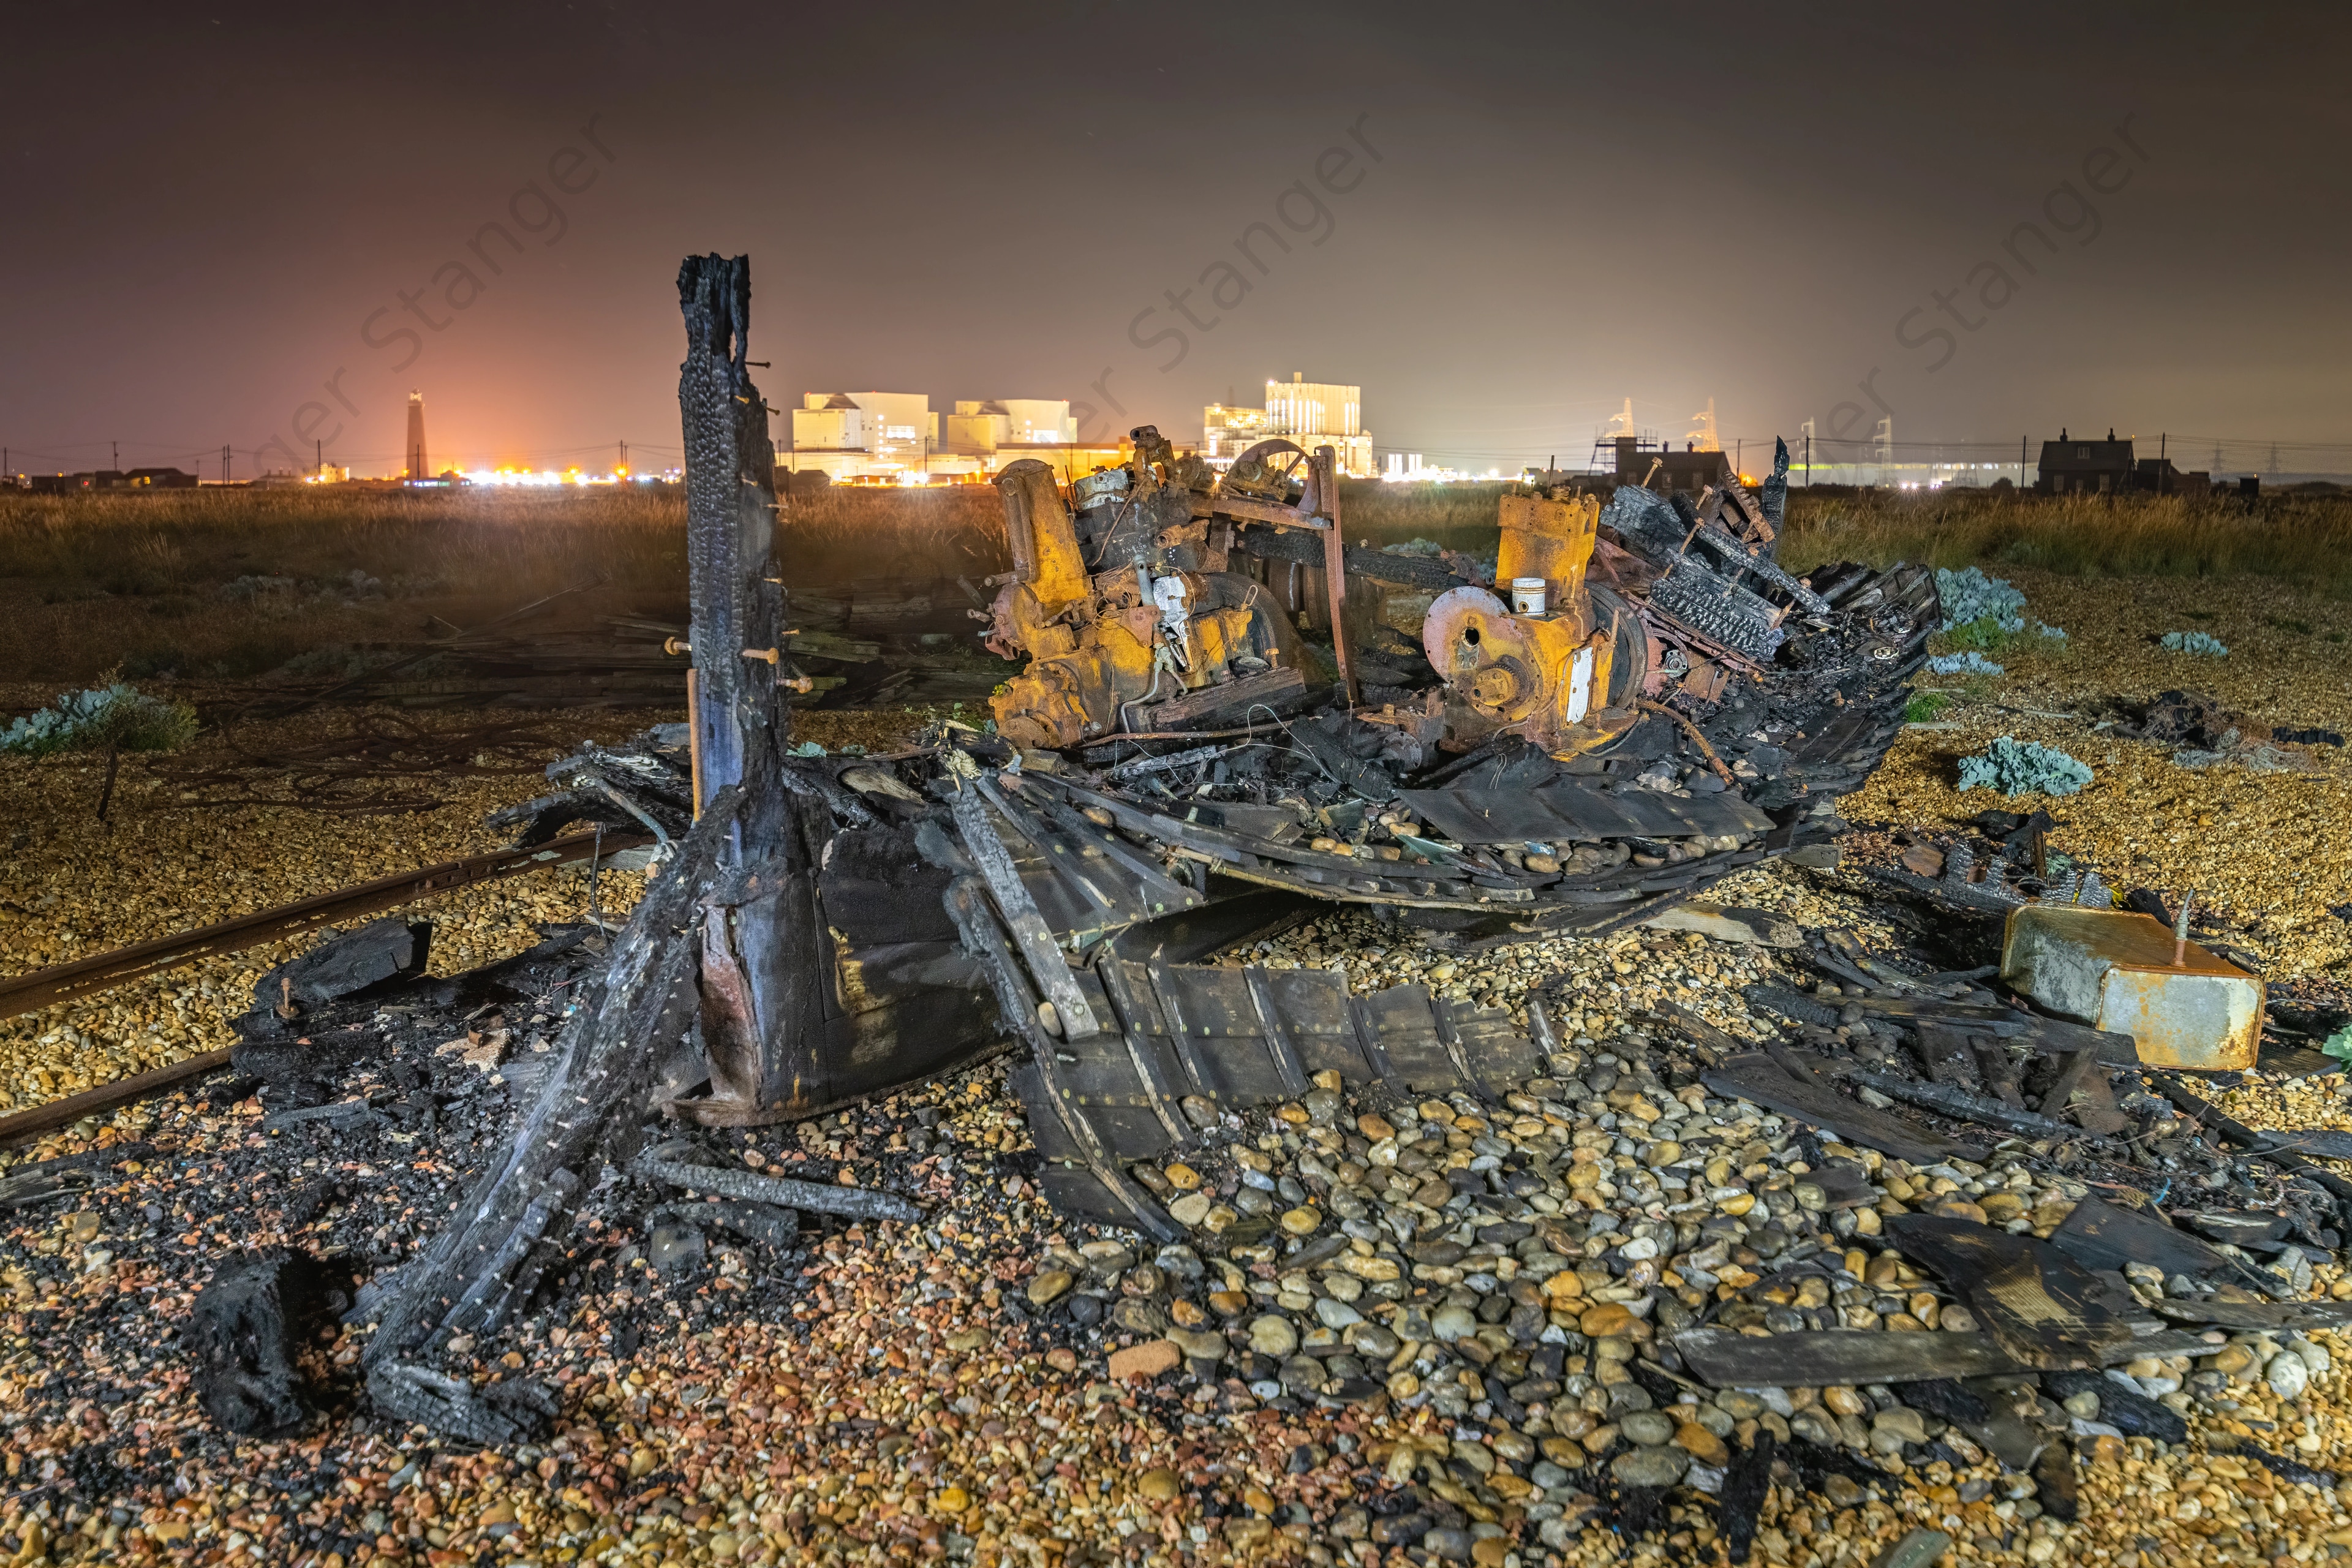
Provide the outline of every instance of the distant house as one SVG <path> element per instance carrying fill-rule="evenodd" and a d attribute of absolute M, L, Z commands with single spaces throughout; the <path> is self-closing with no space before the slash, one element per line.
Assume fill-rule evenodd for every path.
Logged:
<path fill-rule="evenodd" d="M 2107 439 L 2070 439 L 2063 429 L 2059 440 L 2043 442 L 2036 489 L 2045 494 L 2121 492 L 2134 488 L 2136 467 L 2132 440 L 2115 438 L 2111 429 Z"/>
<path fill-rule="evenodd" d="M 2135 464 L 2134 489 L 2153 493 L 2204 495 L 2211 490 L 2210 473 L 2200 470 L 2181 471 L 2166 458 L 2141 458 Z"/>
<path fill-rule="evenodd" d="M 1643 486 L 1663 493 L 1683 492 L 1696 498 L 1711 487 L 1721 488 L 1733 478 L 1730 458 L 1718 449 L 1699 450 L 1688 445 L 1679 452 L 1665 445 L 1649 448 L 1632 437 L 1616 437 L 1616 477 L 1618 483 Z"/>

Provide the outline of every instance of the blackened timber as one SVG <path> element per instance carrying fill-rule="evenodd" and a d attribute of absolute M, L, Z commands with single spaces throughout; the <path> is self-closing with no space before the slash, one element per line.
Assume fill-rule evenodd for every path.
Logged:
<path fill-rule="evenodd" d="M 2014 1236 L 1973 1221 L 1927 1215 L 1906 1215 L 1886 1221 L 1885 1229 L 1897 1250 L 1942 1277 L 1966 1301 L 2011 1357 L 2026 1365 L 2051 1369 L 2098 1366 L 2104 1349 L 2131 1338 L 2130 1326 L 2108 1307 L 2104 1289 L 2088 1269 L 2060 1249 L 2029 1236 Z"/>
<path fill-rule="evenodd" d="M 1013 1083 L 1032 1113 L 1031 1126 L 1044 1151 L 1054 1131 L 1074 1153 L 1100 1195 L 1095 1208 L 1107 1201 L 1118 1218 L 1164 1245 L 1181 1239 L 1183 1232 L 1119 1166 L 1064 1081 L 1059 1042 L 1045 1032 L 1037 1018 L 1036 997 L 1023 976 L 1022 966 L 986 910 L 984 887 L 979 876 L 958 876 L 946 895 L 947 906 L 970 951 L 982 959 L 998 997 L 1003 1019 L 1030 1047 L 1029 1060 L 1014 1071 Z M 1079 1195 L 1048 1159 L 1049 1194 L 1065 1203 Z M 1054 1118 L 1050 1128 L 1039 1124 L 1041 1108 Z"/>
<path fill-rule="evenodd" d="M 1819 1080 L 1799 1081 L 1763 1056 L 1750 1056 L 1732 1060 L 1702 1075 L 1702 1083 L 1717 1093 L 1746 1100 L 1842 1134 L 1847 1142 L 1875 1149 L 1916 1163 L 1933 1164 L 1956 1156 L 1980 1163 L 1987 1158 L 1985 1152 L 1847 1099 Z"/>
<path fill-rule="evenodd" d="M 1749 1337 L 1731 1330 L 1701 1327 L 1676 1334 L 1672 1342 L 1691 1373 L 1711 1387 L 1820 1387 L 1838 1384 L 1891 1383 L 2013 1373 L 2022 1370 L 1990 1334 L 1982 1331 L 1899 1333 L 1864 1330 L 1824 1330 Z"/>
<path fill-rule="evenodd" d="M 686 1189 L 803 1211 L 860 1218 L 913 1221 L 922 1218 L 922 1211 L 908 1200 L 893 1194 L 856 1187 L 807 1182 L 720 1167 L 711 1167 L 648 1159 L 639 1159 L 634 1167 L 638 1173 Z"/>
<path fill-rule="evenodd" d="M 2013 1109 L 1999 1100 L 1948 1086 L 1922 1082 L 1879 1071 L 1855 1070 L 1848 1075 L 1856 1084 L 1957 1119 L 1974 1121 L 2026 1137 L 2062 1139 L 2082 1136 L 2081 1130 L 2026 1110 Z"/>
<path fill-rule="evenodd" d="M 1059 1027 L 1050 1032 L 1068 1039 L 1097 1034 L 1100 1026 L 1071 977 L 1070 970 L 1003 844 L 986 816 L 987 808 L 977 788 L 959 787 L 950 804 L 965 850 L 971 858 L 1032 974 L 1056 1011 Z"/>
<path fill-rule="evenodd" d="M 2277 1144 L 2276 1141 L 2233 1120 L 2189 1091 L 2178 1079 L 2167 1074 L 2151 1074 L 2147 1079 L 2167 1100 L 2228 1141 L 2235 1142 L 2267 1162 L 2316 1183 L 2337 1199 L 2347 1225 L 2352 1225 L 2352 1183 Z"/>
<path fill-rule="evenodd" d="M 397 1369 L 433 1342 L 461 1301 L 485 1300 L 519 1255 L 513 1238 L 527 1233 L 544 1234 L 555 1216 L 546 1199 L 569 1195 L 563 1178 L 584 1167 L 617 1122 L 639 1115 L 656 1061 L 647 1043 L 673 1038 L 683 1031 L 698 945 L 688 938 L 702 885 L 714 874 L 719 848 L 733 836 L 740 790 L 730 789 L 714 799 L 663 873 L 654 878 L 616 941 L 601 990 L 566 1028 L 554 1067 L 500 1159 L 494 1161 L 457 1210 L 455 1219 L 417 1262 L 406 1268 L 365 1353 L 372 1389 L 381 1374 L 394 1397 L 407 1387 Z"/>
<path fill-rule="evenodd" d="M 1920 1058 L 1932 1080 L 1938 1085 L 1963 1090 L 1974 1088 L 1978 1076 L 1976 1061 L 1968 1048 L 1968 1037 L 1941 1021 L 1921 1018 L 1915 1026 Z"/>
<path fill-rule="evenodd" d="M 693 664 L 698 676 L 696 723 L 700 750 L 704 802 L 719 789 L 742 781 L 754 736 L 770 746 L 782 741 L 788 718 L 778 687 L 781 661 L 746 657 L 763 649 L 775 654 L 784 638 L 783 596 L 773 568 L 774 524 L 773 456 L 763 400 L 748 374 L 749 258 L 712 255 L 688 258 L 679 269 L 678 287 L 688 351 L 680 371 L 679 395 L 684 431 Z"/>

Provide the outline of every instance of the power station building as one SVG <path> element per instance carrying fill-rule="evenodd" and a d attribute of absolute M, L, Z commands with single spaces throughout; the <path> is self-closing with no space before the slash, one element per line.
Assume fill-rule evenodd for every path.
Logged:
<path fill-rule="evenodd" d="M 1368 478 L 1375 476 L 1371 434 L 1363 427 L 1360 385 L 1306 383 L 1298 371 L 1289 382 L 1267 381 L 1264 408 L 1240 408 L 1215 403 L 1205 407 L 1201 455 L 1220 468 L 1256 442 L 1271 438 L 1287 439 L 1309 453 L 1324 444 L 1333 447 L 1339 472 L 1347 477 Z"/>

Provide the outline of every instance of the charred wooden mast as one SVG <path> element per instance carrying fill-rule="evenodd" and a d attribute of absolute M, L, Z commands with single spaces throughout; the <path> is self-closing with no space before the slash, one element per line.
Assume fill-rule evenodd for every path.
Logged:
<path fill-rule="evenodd" d="M 781 759 L 789 736 L 781 584 L 776 567 L 772 461 L 761 397 L 748 375 L 749 258 L 688 258 L 677 279 L 688 343 L 679 380 L 687 467 L 698 747 L 702 762 L 698 818 L 618 936 L 603 985 L 582 1006 L 560 1046 L 561 1058 L 510 1143 L 461 1205 L 449 1228 L 384 1290 L 379 1327 L 366 1355 L 370 1395 L 391 1413 L 478 1441 L 515 1440 L 541 1428 L 554 1412 L 550 1395 L 525 1381 L 474 1388 L 426 1364 L 451 1336 L 496 1327 L 525 1304 L 555 1258 L 583 1185 L 609 1158 L 625 1161 L 666 1046 L 698 1027 L 711 1068 L 711 1120 L 755 1120 L 758 1108 L 815 1089 L 823 1069 L 795 1053 L 819 1037 L 807 1025 L 822 965 L 809 951 L 824 928 L 811 913 L 810 854 Z"/>

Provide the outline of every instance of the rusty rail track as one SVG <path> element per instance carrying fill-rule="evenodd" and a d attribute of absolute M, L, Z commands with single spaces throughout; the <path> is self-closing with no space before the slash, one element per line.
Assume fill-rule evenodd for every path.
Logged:
<path fill-rule="evenodd" d="M 373 914 L 440 894 L 541 869 L 580 863 L 597 852 L 598 835 L 580 832 L 536 847 L 489 852 L 379 879 L 204 927 L 0 980 L 0 1019 L 84 996 L 205 958 L 249 949 L 362 915 Z M 606 855 L 652 843 L 650 836 L 607 829 L 601 837 Z"/>

